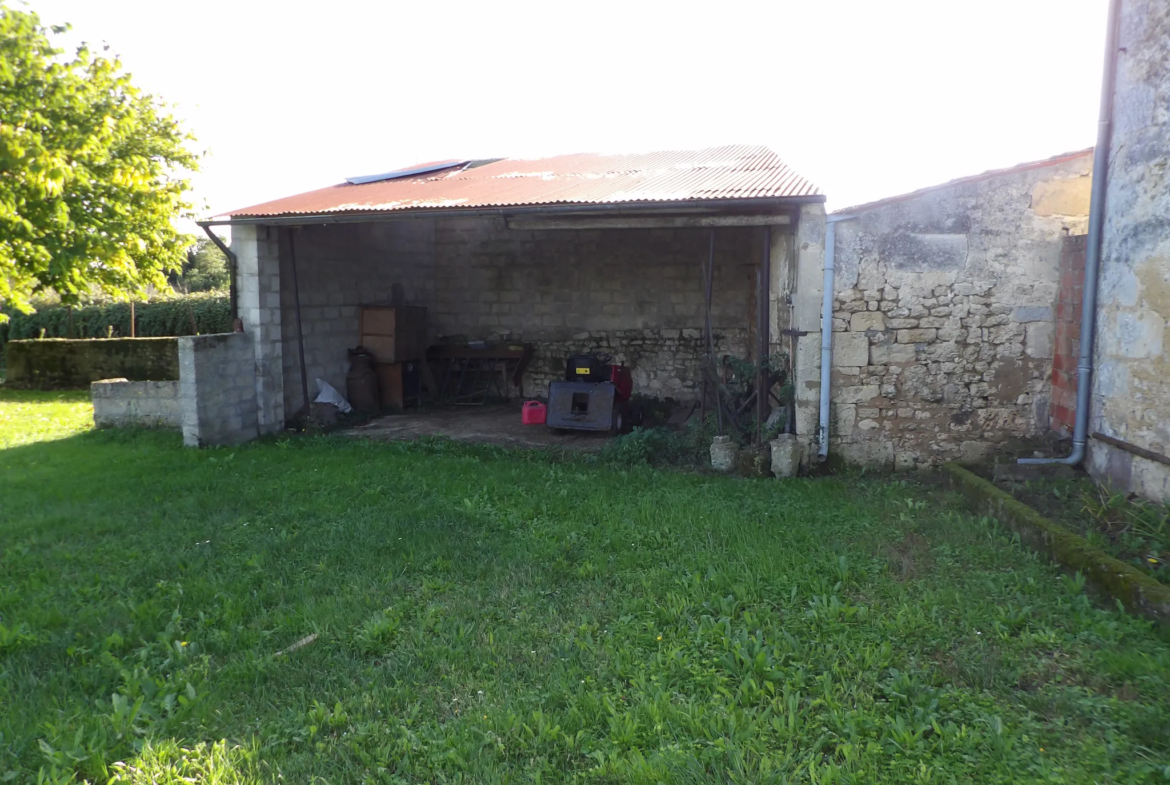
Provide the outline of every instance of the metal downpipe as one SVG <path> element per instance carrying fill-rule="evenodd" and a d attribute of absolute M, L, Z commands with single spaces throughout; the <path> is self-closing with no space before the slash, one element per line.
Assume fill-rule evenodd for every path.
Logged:
<path fill-rule="evenodd" d="M 1113 108 L 1113 95 L 1116 71 L 1120 0 L 1110 0 L 1106 37 L 1105 61 L 1103 74 L 1097 139 L 1094 154 L 1089 223 L 1086 253 L 1077 380 L 1076 412 L 1074 426 L 1072 452 L 1065 458 L 1018 458 L 1019 464 L 1062 464 L 1074 466 L 1080 464 L 1085 457 L 1090 413 L 1098 286 Z"/>

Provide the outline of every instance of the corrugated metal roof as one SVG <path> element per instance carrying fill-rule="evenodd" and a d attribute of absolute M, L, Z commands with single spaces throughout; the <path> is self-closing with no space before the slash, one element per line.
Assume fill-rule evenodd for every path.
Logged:
<path fill-rule="evenodd" d="M 821 197 L 821 190 L 786 166 L 775 153 L 762 146 L 727 146 L 693 151 L 670 151 L 640 154 L 576 154 L 537 159 L 503 159 L 482 165 L 360 184 L 345 183 L 228 212 L 226 216 L 241 218 L 416 210 L 498 208 L 545 205 L 591 205 L 769 198 Z"/>

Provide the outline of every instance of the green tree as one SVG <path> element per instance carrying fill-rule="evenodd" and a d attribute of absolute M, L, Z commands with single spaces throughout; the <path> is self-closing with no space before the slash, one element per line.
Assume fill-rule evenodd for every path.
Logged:
<path fill-rule="evenodd" d="M 11 9 L 0 0 L 0 301 L 28 313 L 30 297 L 39 292 L 56 291 L 65 304 L 75 304 L 89 291 L 98 290 L 115 297 L 141 296 L 148 285 L 166 287 L 168 272 L 180 270 L 193 239 L 177 230 L 174 219 L 190 215 L 187 173 L 197 168 L 198 159 L 185 145 L 192 139 L 159 100 L 135 87 L 117 59 L 93 53 L 83 44 L 70 59 L 48 39 L 68 27 L 44 28 L 36 14 Z"/>
<path fill-rule="evenodd" d="M 172 287 L 180 291 L 189 292 L 200 292 L 225 289 L 229 288 L 230 276 L 227 258 L 215 244 L 206 238 L 201 238 L 187 251 L 187 258 L 181 273 L 172 277 Z"/>

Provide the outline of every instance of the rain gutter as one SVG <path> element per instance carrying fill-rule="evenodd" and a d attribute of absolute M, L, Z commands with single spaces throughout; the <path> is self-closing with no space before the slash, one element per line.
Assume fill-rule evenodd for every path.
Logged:
<path fill-rule="evenodd" d="M 826 228 L 821 335 L 821 376 L 818 445 L 818 456 L 821 461 L 827 459 L 829 451 L 829 423 L 830 417 L 832 342 L 832 308 L 834 289 L 835 267 L 835 227 L 838 222 L 855 219 L 856 215 L 826 216 Z"/>
<path fill-rule="evenodd" d="M 1021 464 L 1062 464 L 1075 466 L 1081 463 L 1085 457 L 1091 401 L 1094 341 L 1096 323 L 1098 283 L 1106 194 L 1106 187 L 1116 71 L 1120 0 L 1110 0 L 1108 15 L 1104 68 L 1102 82 L 1097 140 L 1094 154 L 1089 223 L 1086 253 L 1077 375 L 1077 393 L 1072 452 L 1065 458 L 1022 458 L 1017 461 Z"/>

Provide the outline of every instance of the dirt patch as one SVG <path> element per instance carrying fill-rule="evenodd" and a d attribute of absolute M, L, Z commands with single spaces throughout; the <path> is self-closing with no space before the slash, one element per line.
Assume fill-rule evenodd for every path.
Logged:
<path fill-rule="evenodd" d="M 526 449 L 567 450 L 582 452 L 599 452 L 610 439 L 610 433 L 573 432 L 555 433 L 543 425 L 524 425 L 521 421 L 521 408 L 519 404 L 493 405 L 434 408 L 380 417 L 360 426 L 342 431 L 344 435 L 365 438 L 400 441 L 439 436 L 462 442 L 485 444 Z"/>

